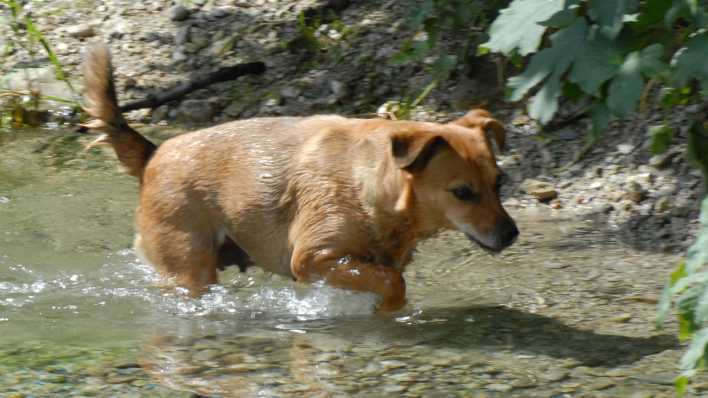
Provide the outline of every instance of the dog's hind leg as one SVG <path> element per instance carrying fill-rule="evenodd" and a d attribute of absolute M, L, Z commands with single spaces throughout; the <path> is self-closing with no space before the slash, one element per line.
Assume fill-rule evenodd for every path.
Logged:
<path fill-rule="evenodd" d="M 212 232 L 208 225 L 202 225 L 198 222 L 198 218 L 174 216 L 164 219 L 154 220 L 139 213 L 138 222 L 140 237 L 136 241 L 137 248 L 146 259 L 164 276 L 174 281 L 176 285 L 187 288 L 192 296 L 198 296 L 206 292 L 209 286 L 218 282 L 218 244 L 216 234 Z"/>

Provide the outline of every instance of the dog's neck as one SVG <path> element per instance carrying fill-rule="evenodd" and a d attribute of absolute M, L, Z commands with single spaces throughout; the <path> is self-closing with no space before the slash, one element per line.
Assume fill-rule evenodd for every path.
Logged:
<path fill-rule="evenodd" d="M 428 228 L 417 207 L 416 199 L 412 184 L 412 176 L 396 167 L 390 159 L 381 163 L 368 166 L 375 169 L 374 173 L 368 174 L 376 177 L 362 181 L 361 201 L 365 211 L 372 220 L 370 224 L 371 232 L 377 245 L 386 244 L 378 248 L 385 256 L 390 258 L 392 266 L 402 267 L 409 262 L 413 250 L 419 240 L 426 238 L 435 233 L 437 229 Z"/>

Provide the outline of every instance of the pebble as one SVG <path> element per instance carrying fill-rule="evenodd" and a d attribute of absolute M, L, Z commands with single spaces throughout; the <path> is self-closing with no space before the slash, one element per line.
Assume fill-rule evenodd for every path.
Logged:
<path fill-rule="evenodd" d="M 171 21 L 184 21 L 190 17 L 190 12 L 187 8 L 180 4 L 170 7 L 168 14 Z"/>
<path fill-rule="evenodd" d="M 617 384 L 613 381 L 609 379 L 603 379 L 591 383 L 588 388 L 592 390 L 598 391 L 610 388 L 616 385 Z"/>
<path fill-rule="evenodd" d="M 618 368 L 620 369 L 611 369 L 606 372 L 605 373 L 606 376 L 611 377 L 624 377 L 628 376 L 628 373 L 626 369 Z"/>
<path fill-rule="evenodd" d="M 535 387 L 539 384 L 533 380 L 529 378 L 519 378 L 521 379 L 514 380 L 510 385 L 514 388 L 530 388 Z"/>
<path fill-rule="evenodd" d="M 628 313 L 625 313 L 618 315 L 611 318 L 612 323 L 613 322 L 620 323 L 627 323 L 632 317 L 632 315 Z"/>
<path fill-rule="evenodd" d="M 506 384 L 497 383 L 493 383 L 485 386 L 486 389 L 495 392 L 507 392 L 513 389 L 513 386 Z"/>
<path fill-rule="evenodd" d="M 381 365 L 384 369 L 389 370 L 401 368 L 405 367 L 408 365 L 406 363 L 401 361 L 395 360 L 385 360 L 380 362 Z"/>
<path fill-rule="evenodd" d="M 619 153 L 626 155 L 629 154 L 634 150 L 635 146 L 630 144 L 620 144 L 616 146 Z"/>
<path fill-rule="evenodd" d="M 79 25 L 74 25 L 67 28 L 67 34 L 72 37 L 81 39 L 86 38 L 92 37 L 96 35 L 94 28 L 90 25 L 86 24 L 77 24 Z"/>
<path fill-rule="evenodd" d="M 549 382 L 558 382 L 564 380 L 569 377 L 569 373 L 566 371 L 551 371 L 551 372 L 541 375 L 541 377 L 544 381 Z"/>
<path fill-rule="evenodd" d="M 529 194 L 533 196 L 540 201 L 548 201 L 556 198 L 558 195 L 552 184 L 545 182 L 532 179 L 527 179 L 522 182 L 520 186 L 520 190 L 525 193 Z"/>
<path fill-rule="evenodd" d="M 191 100 L 186 100 L 181 103 L 178 109 L 178 119 L 187 123 L 203 123 L 210 122 L 215 114 L 215 110 L 210 102 L 206 100 L 202 100 L 190 99 Z"/>
<path fill-rule="evenodd" d="M 407 387 L 408 386 L 398 385 L 384 385 L 382 389 L 383 389 L 383 392 L 388 393 L 400 393 L 406 391 Z"/>

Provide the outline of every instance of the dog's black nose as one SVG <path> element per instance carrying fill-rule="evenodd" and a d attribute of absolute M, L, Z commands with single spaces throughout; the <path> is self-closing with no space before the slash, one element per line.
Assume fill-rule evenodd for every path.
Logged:
<path fill-rule="evenodd" d="M 519 230 L 513 221 L 509 220 L 502 225 L 499 233 L 500 241 L 503 247 L 507 247 L 514 243 L 519 234 Z"/>

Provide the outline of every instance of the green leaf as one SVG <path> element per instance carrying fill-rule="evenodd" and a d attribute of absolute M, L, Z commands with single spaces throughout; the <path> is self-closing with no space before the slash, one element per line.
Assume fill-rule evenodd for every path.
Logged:
<path fill-rule="evenodd" d="M 700 121 L 696 120 L 692 124 L 689 129 L 688 140 L 688 146 L 687 148 L 689 160 L 700 167 L 704 175 L 704 178 L 708 179 L 708 131 L 704 127 Z"/>
<path fill-rule="evenodd" d="M 440 80 L 445 80 L 455 68 L 457 65 L 457 56 L 446 54 L 448 55 L 442 55 L 436 59 L 432 66 L 434 74 L 434 78 Z"/>
<path fill-rule="evenodd" d="M 662 0 L 646 0 L 636 23 L 632 26 L 637 32 L 642 33 L 648 30 L 656 28 L 656 25 L 660 24 L 664 19 L 667 12 L 672 5 L 672 1 Z"/>
<path fill-rule="evenodd" d="M 609 87 L 607 105 L 610 110 L 614 115 L 622 117 L 633 111 L 634 111 L 641 96 L 644 85 L 644 81 L 641 76 L 640 70 L 641 64 L 641 60 L 639 52 L 635 51 L 628 54 L 624 62 L 620 68 L 616 76 L 612 81 Z"/>
<path fill-rule="evenodd" d="M 583 44 L 578 45 L 583 47 L 575 61 L 568 77 L 569 80 L 576 83 L 588 94 L 598 96 L 601 85 L 615 75 L 623 61 L 622 54 L 615 41 L 607 40 L 604 36 L 597 34 L 591 34 L 592 37 Z"/>
<path fill-rule="evenodd" d="M 529 90 L 537 85 L 547 77 L 553 73 L 561 75 L 565 72 L 577 55 L 580 47 L 576 44 L 584 40 L 587 29 L 587 24 L 583 19 L 579 19 L 571 26 L 555 33 L 550 37 L 552 46 L 541 51 L 532 57 L 528 67 L 519 75 L 513 77 L 508 80 L 508 87 L 512 89 L 510 97 L 510 101 L 519 101 Z"/>
<path fill-rule="evenodd" d="M 662 44 L 657 43 L 648 46 L 641 50 L 640 54 L 641 62 L 641 73 L 648 78 L 651 78 L 660 74 L 667 70 L 668 66 L 662 59 L 664 55 L 664 48 Z"/>
<path fill-rule="evenodd" d="M 703 200 L 701 208 L 701 219 L 702 227 L 695 241 L 687 251 L 686 260 L 686 269 L 688 273 L 696 272 L 699 268 L 708 263 L 708 221 L 705 219 L 708 218 L 708 197 Z"/>
<path fill-rule="evenodd" d="M 573 23 L 577 17 L 577 7 L 573 7 L 560 10 L 554 14 L 548 19 L 544 21 L 539 22 L 539 25 L 558 29 L 567 27 Z"/>
<path fill-rule="evenodd" d="M 529 115 L 533 118 L 537 120 L 543 125 L 549 122 L 558 109 L 558 98 L 560 94 L 560 73 L 554 73 L 545 83 L 530 101 L 528 107 Z"/>
<path fill-rule="evenodd" d="M 690 80 L 695 79 L 701 83 L 703 90 L 708 90 L 708 62 L 705 61 L 708 59 L 708 31 L 705 30 L 693 35 L 687 42 L 685 47 L 676 52 L 672 60 L 671 65 L 674 70 L 674 79 L 677 85 L 684 86 L 688 84 Z"/>
<path fill-rule="evenodd" d="M 493 22 L 489 30 L 490 40 L 482 45 L 494 52 L 499 52 L 509 56 L 516 49 L 520 55 L 527 55 L 537 51 L 546 28 L 539 23 L 545 21 L 557 12 L 563 9 L 564 0 L 514 0 L 509 7 L 500 11 L 500 15 Z"/>
<path fill-rule="evenodd" d="M 622 28 L 623 24 L 623 19 L 627 5 L 625 0 L 604 1 L 600 0 L 590 1 L 590 9 L 594 12 L 597 17 L 597 21 L 600 27 L 600 32 L 609 39 L 614 39 L 618 35 Z"/>
<path fill-rule="evenodd" d="M 661 329 L 671 308 L 672 299 L 671 288 L 671 284 L 667 282 L 662 291 L 657 307 L 657 314 L 655 322 L 655 326 L 657 329 Z"/>
<path fill-rule="evenodd" d="M 703 324 L 708 318 L 708 288 L 705 288 L 701 294 L 698 298 L 694 312 L 694 317 L 695 321 L 699 324 Z"/>
<path fill-rule="evenodd" d="M 655 322 L 657 328 L 661 328 L 671 307 L 672 292 L 672 288 L 678 281 L 686 276 L 685 261 L 681 261 L 675 270 L 671 274 L 669 280 L 663 288 L 659 302 L 657 306 L 657 317 Z"/>
<path fill-rule="evenodd" d="M 682 261 L 677 268 L 670 275 L 670 282 L 672 286 L 676 284 L 679 280 L 687 276 L 685 261 Z"/>
<path fill-rule="evenodd" d="M 674 385 L 676 393 L 679 397 L 684 395 L 689 381 L 689 377 L 687 376 L 681 375 L 683 376 L 678 376 L 674 381 Z"/>
<path fill-rule="evenodd" d="M 407 63 L 420 61 L 429 55 L 431 50 L 428 41 L 411 41 L 413 40 L 404 42 L 403 48 L 400 51 L 393 55 L 389 62 L 393 65 L 399 65 Z"/>
<path fill-rule="evenodd" d="M 609 124 L 611 116 L 610 112 L 606 105 L 602 102 L 598 102 L 591 110 L 591 116 L 592 126 L 591 133 L 594 140 L 598 139 L 604 132 Z"/>
<path fill-rule="evenodd" d="M 687 350 L 681 359 L 679 365 L 682 370 L 690 370 L 695 368 L 700 360 L 704 358 L 705 354 L 706 345 L 708 342 L 708 327 L 695 333 Z"/>
<path fill-rule="evenodd" d="M 674 283 L 672 287 L 672 296 L 683 292 L 687 288 L 692 285 L 704 283 L 708 280 L 708 273 L 704 272 L 700 272 L 698 273 L 694 273 L 682 278 Z M 698 295 L 694 296 L 697 300 Z"/>
<path fill-rule="evenodd" d="M 667 150 L 671 143 L 673 136 L 673 129 L 665 125 L 658 125 L 654 126 L 650 126 L 648 130 L 649 135 L 651 140 L 650 145 L 650 151 L 655 155 L 663 153 Z"/>
<path fill-rule="evenodd" d="M 666 13 L 664 19 L 666 27 L 671 28 L 677 19 L 682 18 L 694 24 L 699 27 L 705 27 L 706 20 L 706 11 L 703 4 L 699 4 L 699 0 L 674 0 L 670 9 Z"/>

